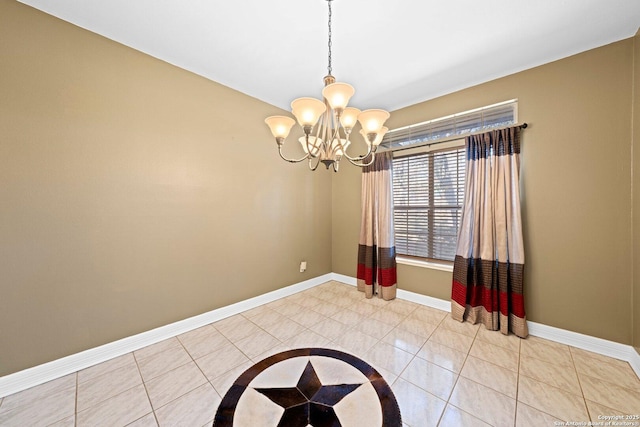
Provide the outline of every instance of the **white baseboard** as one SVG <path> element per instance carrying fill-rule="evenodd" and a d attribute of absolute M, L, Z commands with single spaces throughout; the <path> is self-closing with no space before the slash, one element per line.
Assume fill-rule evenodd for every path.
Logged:
<path fill-rule="evenodd" d="M 401 299 L 414 302 L 423 305 L 438 309 L 447 312 L 451 312 L 451 305 L 450 301 L 440 299 L 400 289 L 397 289 L 397 297 Z"/>
<path fill-rule="evenodd" d="M 75 354 L 5 376 L 0 378 L 0 398 L 46 382 L 156 343 L 253 308 L 316 286 L 331 280 L 355 286 L 357 281 L 354 277 L 333 273 L 329 273 L 305 281 L 199 315 Z M 536 336 L 619 359 L 628 361 L 636 373 L 640 378 L 640 356 L 632 346 L 622 344 L 533 322 L 528 322 L 530 334 Z M 398 290 L 397 298 L 450 312 L 450 301 L 435 298 L 404 290 Z"/>
<path fill-rule="evenodd" d="M 638 377 L 640 377 L 640 354 L 632 347 L 631 351 L 633 352 L 630 355 L 628 360 L 627 360 Z"/>
<path fill-rule="evenodd" d="M 534 322 L 528 321 L 529 334 L 560 343 L 587 350 L 600 354 L 622 360 L 628 360 L 630 355 L 629 350 L 636 352 L 631 346 L 618 343 L 591 336 L 554 327 Z"/>
<path fill-rule="evenodd" d="M 332 280 L 347 284 L 354 286 L 358 285 L 357 284 L 357 279 L 353 277 L 348 276 L 336 273 L 331 273 Z"/>
<path fill-rule="evenodd" d="M 166 339 L 170 338 L 250 309 L 319 285 L 333 279 L 332 273 L 323 275 L 289 286 L 205 313 L 116 341 L 5 376 L 0 378 L 0 398 L 52 380 L 139 349 Z"/>

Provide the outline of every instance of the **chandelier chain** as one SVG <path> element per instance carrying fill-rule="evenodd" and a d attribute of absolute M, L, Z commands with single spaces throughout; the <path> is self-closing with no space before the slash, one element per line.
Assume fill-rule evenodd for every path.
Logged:
<path fill-rule="evenodd" d="M 332 44 L 332 11 L 331 4 L 332 0 L 327 0 L 328 4 L 328 75 L 332 75 L 332 50 L 331 52 Z"/>

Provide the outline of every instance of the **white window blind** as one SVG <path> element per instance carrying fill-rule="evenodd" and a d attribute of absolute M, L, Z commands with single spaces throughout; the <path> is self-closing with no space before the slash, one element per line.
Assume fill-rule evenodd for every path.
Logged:
<path fill-rule="evenodd" d="M 456 138 L 517 123 L 517 99 L 507 101 L 423 122 L 391 130 L 385 136 L 380 147 L 392 150 L 423 145 Z"/>
<path fill-rule="evenodd" d="M 465 147 L 423 153 L 393 158 L 393 181 L 395 241 L 397 254 L 439 260 L 454 261 L 457 238 L 461 217 L 461 210 L 464 197 L 465 173 Z"/>

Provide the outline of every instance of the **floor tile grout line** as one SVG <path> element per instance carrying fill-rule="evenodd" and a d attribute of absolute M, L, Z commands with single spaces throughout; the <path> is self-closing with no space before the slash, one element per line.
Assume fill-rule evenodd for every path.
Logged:
<path fill-rule="evenodd" d="M 586 397 L 582 388 L 582 382 L 580 376 L 582 375 L 591 378 L 600 382 L 605 382 L 611 385 L 617 386 L 629 391 L 633 392 L 634 390 L 591 376 L 584 374 L 578 374 L 576 375 L 580 389 L 580 394 L 578 394 L 566 391 L 561 387 L 557 385 L 552 384 L 544 380 L 539 379 L 528 375 L 520 374 L 522 377 L 530 379 L 540 383 L 546 386 L 552 387 L 559 390 L 564 391 L 569 394 L 578 397 L 582 397 L 586 401 Z M 542 359 L 533 358 L 533 359 L 547 363 L 551 363 Z M 564 367 L 570 367 L 567 365 L 561 365 Z"/>
<path fill-rule="evenodd" d="M 442 367 L 441 368 L 453 373 L 456 377 L 446 400 L 440 397 L 435 395 L 429 391 L 424 389 L 419 385 L 414 383 L 409 379 L 402 378 L 402 374 L 415 359 L 418 358 L 434 365 L 435 366 L 440 366 L 427 360 L 423 359 L 418 356 L 419 351 L 415 354 L 411 360 L 394 380 L 394 385 L 398 378 L 408 382 L 414 386 L 435 397 L 445 402 L 445 405 L 436 425 L 439 425 L 448 405 L 456 406 L 450 403 L 450 399 L 461 375 L 460 374 L 469 355 L 470 350 L 474 343 L 477 335 L 477 331 L 473 338 L 472 344 L 466 354 L 465 359 L 462 364 L 460 372 L 454 372 Z M 421 348 L 422 349 L 430 339 L 433 334 L 443 323 L 446 316 L 445 315 L 431 333 Z M 446 328 L 442 328 L 452 332 L 456 332 Z M 450 347 L 443 345 L 448 348 Z M 456 349 L 451 349 L 457 351 Z"/>
<path fill-rule="evenodd" d="M 536 360 L 551 364 L 553 363 L 552 361 L 543 359 L 539 357 L 536 357 L 532 355 L 528 354 L 524 354 L 524 356 L 528 357 L 526 358 L 531 358 Z M 558 363 L 558 365 L 569 367 L 570 367 L 574 364 L 569 365 L 571 364 Z M 521 353 L 520 353 L 521 357 L 523 354 Z"/>
<path fill-rule="evenodd" d="M 474 336 L 474 340 L 468 351 L 466 352 L 465 357 L 460 367 L 460 372 L 457 373 L 456 379 L 450 393 L 446 403 L 447 403 L 447 405 L 451 404 L 453 406 L 457 408 L 457 406 L 453 405 L 450 401 L 450 400 L 457 385 L 461 376 L 462 371 L 470 354 L 471 348 L 472 348 L 474 343 L 475 343 L 475 338 Z M 475 417 L 477 418 L 484 422 L 489 422 L 479 417 Z M 444 317 L 441 322 L 441 323 L 444 322 Z M 445 409 L 446 411 L 446 407 L 445 405 Z M 462 408 L 458 409 L 462 410 Z M 476 336 L 477 338 L 477 333 Z"/>
<path fill-rule="evenodd" d="M 520 401 L 519 400 L 520 394 L 519 396 L 520 390 L 520 381 L 522 357 L 520 352 L 522 347 L 520 341 L 518 344 L 518 360 L 516 376 L 516 399 L 514 415 L 514 424 L 513 422 L 514 427 L 517 425 L 518 417 L 518 409 Z"/>
<path fill-rule="evenodd" d="M 576 373 L 576 375 L 579 379 L 581 375 L 589 377 L 608 384 L 617 386 L 625 389 L 630 391 L 634 391 L 634 389 L 622 384 L 618 384 L 613 382 L 608 379 L 604 379 L 596 377 L 585 372 L 580 372 L 577 365 L 572 351 L 570 351 L 572 359 L 573 360 Z M 595 363 L 602 364 L 607 364 L 613 368 L 617 370 L 618 368 L 613 364 L 606 362 L 601 361 L 595 358 L 591 358 Z M 631 370 L 630 374 L 634 376 L 638 381 L 637 387 L 640 389 L 640 380 L 632 369 Z M 622 376 L 626 373 L 621 372 Z"/>
<path fill-rule="evenodd" d="M 78 371 L 76 371 L 75 374 L 75 384 L 76 382 L 75 391 L 74 414 L 74 427 L 78 427 L 78 403 L 79 383 L 79 378 Z"/>
<path fill-rule="evenodd" d="M 616 358 L 617 357 L 601 355 L 590 351 L 581 349 L 573 346 L 569 346 L 572 356 L 575 350 L 587 353 L 583 356 L 596 363 L 604 363 L 613 367 L 617 369 L 618 367 L 616 366 L 617 362 L 624 364 L 634 375 L 640 384 L 640 375 L 636 374 L 631 365 L 629 361 Z M 601 357 L 595 357 L 589 355 L 593 353 Z M 612 359 L 615 363 L 605 360 L 607 359 Z"/>
<path fill-rule="evenodd" d="M 454 383 L 445 401 L 445 404 L 436 424 L 438 426 L 443 418 L 450 400 L 452 394 L 456 384 L 457 384 L 459 378 L 459 374 L 458 374 Z"/>
<path fill-rule="evenodd" d="M 157 414 L 155 410 L 152 410 L 152 413 L 157 426 L 160 426 L 160 422 L 157 416 Z"/>
<path fill-rule="evenodd" d="M 220 396 L 220 395 L 209 379 L 202 370 L 202 369 L 196 360 L 193 356 L 189 351 L 180 338 L 180 336 L 177 336 L 179 342 L 182 347 L 187 353 L 191 359 L 193 363 L 200 372 L 206 381 L 204 383 L 209 383 L 214 392 Z M 190 393 L 194 390 L 205 385 L 203 383 L 188 391 L 175 398 L 161 406 L 159 409 L 166 406 L 171 403 Z M 156 414 L 156 410 L 154 407 L 153 414 L 156 419 L 156 423 L 160 426 L 160 420 L 159 422 L 158 417 Z M 204 326 L 212 326 L 213 328 L 213 323 L 209 323 Z M 222 335 L 223 334 L 214 327 L 215 331 Z M 150 406 L 153 408 L 153 404 Z M 173 369 L 178 369 L 177 367 Z M 206 353 L 209 354 L 211 353 Z M 185 365 L 180 365 L 183 366 Z M 146 388 L 146 383 L 145 386 Z"/>
<path fill-rule="evenodd" d="M 569 351 L 571 356 L 570 346 L 566 344 L 557 343 L 552 341 L 552 344 L 547 344 L 548 339 L 540 338 L 529 335 L 528 340 L 531 336 L 535 341 L 527 341 L 527 345 L 530 346 L 542 345 L 544 347 L 551 348 L 557 350 L 563 349 Z"/>
<path fill-rule="evenodd" d="M 126 393 L 139 386 L 142 385 L 144 386 L 144 382 L 119 392 L 114 395 L 109 397 L 109 398 L 96 403 L 80 411 L 76 414 L 76 420 L 78 415 L 84 412 L 86 412 L 96 407 L 97 406 L 104 404 L 110 400 L 123 394 Z M 145 393 L 146 391 L 146 386 L 145 388 Z M 153 411 L 153 407 L 151 405 L 152 409 Z M 147 397 L 148 399 L 148 394 Z"/>
<path fill-rule="evenodd" d="M 151 400 L 147 386 L 146 381 L 145 381 L 139 366 L 138 358 L 136 357 L 135 352 L 131 352 L 134 359 L 134 361 L 138 370 L 138 375 L 139 375 L 142 382 L 143 387 L 144 387 L 148 402 L 151 409 L 151 413 L 153 414 L 155 419 L 155 409 Z M 159 426 L 159 424 L 156 417 L 156 422 Z M 147 415 L 146 413 L 143 417 Z M 136 421 L 135 419 L 134 422 Z"/>
<path fill-rule="evenodd" d="M 531 404 L 518 400 L 518 403 L 523 403 L 521 404 L 526 405 L 538 411 L 548 415 L 554 418 L 558 419 L 559 417 L 544 410 L 534 406 Z M 538 380 L 525 375 L 522 375 L 522 377 L 538 382 L 542 384 L 546 387 L 551 387 L 558 390 L 562 391 L 566 391 L 561 388 L 544 382 Z M 580 397 L 576 394 L 568 392 L 567 392 L 565 392 L 573 396 L 578 397 Z M 586 403 L 585 401 L 585 405 L 586 407 Z"/>
<path fill-rule="evenodd" d="M 582 381 L 578 372 L 577 367 L 575 363 L 575 359 L 572 350 L 571 352 L 571 347 L 569 347 L 569 351 L 573 366 L 573 370 L 576 376 L 579 385 L 582 398 L 582 402 L 586 411 L 589 420 L 593 421 L 591 414 L 591 411 L 590 411 L 586 401 L 586 397 L 584 393 L 584 387 L 583 389 Z"/>
<path fill-rule="evenodd" d="M 515 401 L 516 399 L 506 394 L 491 387 L 481 383 L 473 379 L 469 378 L 465 376 L 459 375 L 462 377 L 466 380 L 473 382 L 479 385 L 489 389 L 497 393 L 510 399 Z"/>
<path fill-rule="evenodd" d="M 614 386 L 622 388 L 628 391 L 637 393 L 640 389 L 640 383 L 637 390 L 627 387 L 623 385 L 612 382 L 608 380 L 599 378 L 592 375 L 589 375 L 585 373 L 578 373 L 578 379 L 580 379 L 580 376 L 584 376 L 605 384 Z"/>
<path fill-rule="evenodd" d="M 573 370 L 575 374 L 579 384 L 581 393 L 587 414 L 589 418 L 589 419 L 593 421 L 589 408 L 586 401 L 587 401 L 584 391 L 583 382 L 581 379 L 580 373 L 578 372 L 578 368 L 576 364 L 576 360 L 570 346 L 569 349 L 570 356 L 573 364 Z"/>
<path fill-rule="evenodd" d="M 609 381 L 604 380 L 585 374 L 581 374 L 584 376 L 592 379 L 598 382 L 619 387 L 629 392 L 637 393 L 637 390 L 633 390 L 623 386 L 609 382 Z M 601 403 L 594 400 L 589 400 L 599 405 L 619 412 L 623 412 L 611 407 L 610 405 Z M 584 396 L 584 402 L 587 409 L 587 413 L 590 415 L 589 406 L 586 404 L 587 400 Z M 582 390 L 582 384 L 581 375 L 578 375 L 578 380 Z"/>
<path fill-rule="evenodd" d="M 119 392 L 100 401 L 96 402 L 85 408 L 81 410 L 78 410 L 79 391 L 80 385 L 78 371 L 74 372 L 76 376 L 76 388 L 75 415 L 77 420 L 77 415 L 88 410 L 94 407 L 104 403 L 113 398 L 131 390 L 136 387 L 144 383 L 137 361 L 133 352 L 131 352 L 124 355 L 131 354 L 133 358 L 136 365 L 136 368 L 140 377 L 141 383 L 128 388 Z M 114 371 L 124 368 L 126 365 L 121 367 L 110 370 L 104 373 L 89 379 L 82 382 L 84 384 L 88 383 L 108 374 L 110 374 Z"/>
<path fill-rule="evenodd" d="M 167 402 L 163 405 L 157 408 L 154 407 L 151 401 L 147 387 L 146 381 L 143 381 L 152 410 L 155 419 L 158 426 L 160 426 L 160 422 L 157 416 L 156 411 L 168 405 L 185 396 L 205 384 L 209 384 L 215 393 L 222 398 L 210 380 L 196 361 L 193 356 L 188 350 L 178 335 L 177 337 L 178 341 L 191 360 L 191 361 L 170 370 L 153 378 L 158 378 L 160 376 L 184 366 L 189 363 L 193 362 L 195 366 L 200 372 L 205 379 L 205 383 L 201 384 L 194 388 L 182 394 Z M 203 326 L 213 326 L 213 322 Z M 222 333 L 214 327 L 214 330 L 222 335 Z M 231 341 L 227 339 L 232 346 L 233 344 Z M 205 354 L 201 357 L 207 356 Z"/>
<path fill-rule="evenodd" d="M 471 354 L 471 350 L 477 341 L 479 342 L 486 343 L 485 341 L 481 340 L 477 339 L 479 340 L 474 340 L 474 341 L 469 351 L 469 356 L 470 356 L 483 361 L 499 368 L 501 368 L 507 370 L 511 372 L 518 373 L 519 369 L 519 365 L 520 357 L 519 353 L 503 348 L 505 347 L 500 347 L 501 349 L 514 353 L 518 356 L 518 366 L 514 372 L 514 370 L 498 364 L 493 362 L 489 360 L 484 359 L 478 355 L 474 354 L 474 355 Z"/>
<path fill-rule="evenodd" d="M 518 400 L 517 403 L 528 406 L 528 407 L 532 408 L 537 411 L 556 419 L 557 419 L 561 418 L 557 416 L 537 407 L 532 404 L 528 403 Z M 530 377 L 525 377 L 528 378 Z"/>
<path fill-rule="evenodd" d="M 493 425 L 479 417 L 473 414 L 468 411 L 461 408 L 455 405 L 450 402 L 447 402 L 447 407 L 451 407 L 455 408 L 460 411 L 463 412 L 489 426 L 493 427 Z M 446 406 L 445 409 L 446 411 Z M 443 414 L 444 416 L 444 411 Z"/>
<path fill-rule="evenodd" d="M 511 352 L 516 353 L 520 356 L 520 347 L 519 345 L 518 350 L 514 350 L 511 348 L 497 344 L 496 344 L 485 339 L 481 339 L 479 336 L 478 341 L 483 343 L 484 344 L 488 344 L 493 346 L 498 347 L 502 350 L 510 351 Z M 490 331 L 486 329 L 484 329 L 488 332 L 497 332 L 495 331 Z"/>
<path fill-rule="evenodd" d="M 578 372 L 575 363 L 574 352 L 570 350 L 574 347 L 568 345 L 572 363 L 580 389 L 581 396 L 587 412 L 587 415 L 592 422 L 591 413 L 587 404 L 587 401 L 582 384 L 582 381 Z M 524 375 L 522 377 L 528 378 L 541 383 L 547 387 L 552 387 L 559 390 L 564 391 L 563 389 L 559 387 L 540 380 Z M 558 418 L 557 416 L 549 413 L 541 409 L 535 407 L 533 408 L 537 410 L 550 416 L 554 418 Z M 541 359 L 527 355 L 527 357 L 531 357 L 533 359 L 547 363 L 549 363 L 549 361 Z M 600 362 L 598 359 L 593 358 L 594 362 Z M 579 396 L 573 393 L 568 393 L 577 396 Z M 547 344 L 541 343 L 539 343 L 545 345 Z M 596 380 L 600 381 L 599 379 Z"/>

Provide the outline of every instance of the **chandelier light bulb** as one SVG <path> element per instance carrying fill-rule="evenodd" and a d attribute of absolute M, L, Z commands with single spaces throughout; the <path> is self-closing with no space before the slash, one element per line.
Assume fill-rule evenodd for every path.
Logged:
<path fill-rule="evenodd" d="M 379 109 L 372 109 L 363 111 L 358 117 L 358 119 L 365 133 L 379 133 L 385 122 L 390 116 L 390 115 L 387 111 Z"/>
<path fill-rule="evenodd" d="M 326 110 L 326 105 L 321 101 L 314 98 L 307 97 L 303 98 L 298 98 L 291 103 L 292 112 L 296 118 L 301 127 L 309 126 L 313 127 L 317 122 L 319 118 Z"/>
<path fill-rule="evenodd" d="M 358 109 L 353 107 L 348 107 L 343 110 L 340 118 L 340 122 L 343 128 L 351 130 L 355 125 L 357 121 L 358 115 L 362 112 Z"/>
<path fill-rule="evenodd" d="M 279 138 L 285 139 L 289 134 L 292 127 L 295 123 L 295 121 L 289 117 L 283 116 L 272 116 L 265 119 L 265 123 L 269 126 L 272 134 L 276 139 Z"/>
<path fill-rule="evenodd" d="M 354 94 L 355 90 L 351 85 L 344 83 L 337 83 L 328 84 L 322 91 L 323 96 L 327 101 L 333 110 L 341 110 L 345 109 L 349 101 Z"/>

